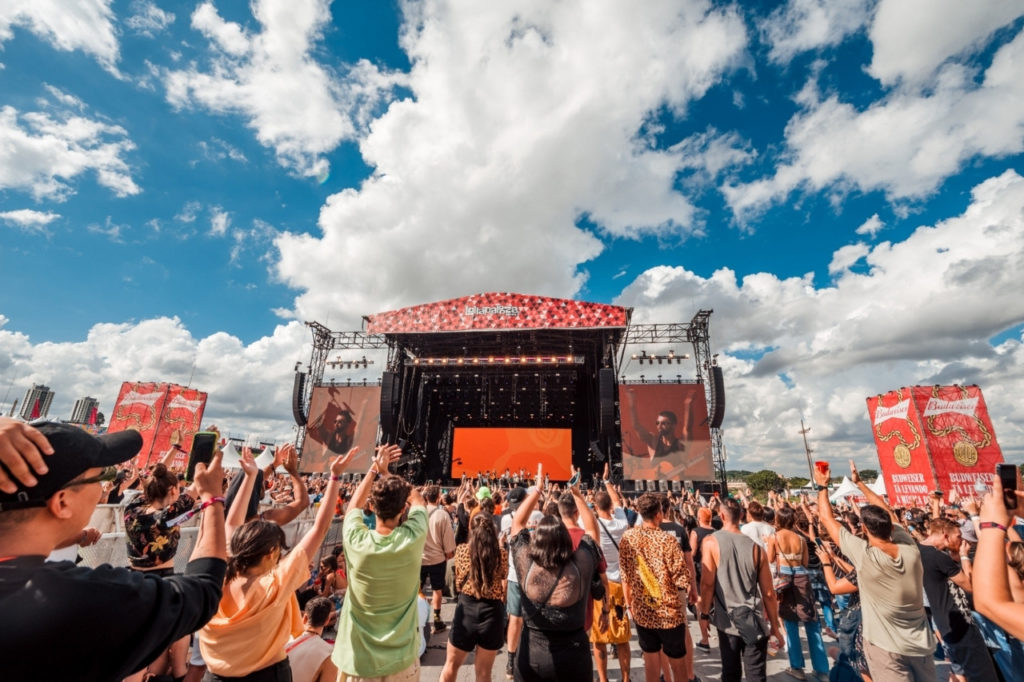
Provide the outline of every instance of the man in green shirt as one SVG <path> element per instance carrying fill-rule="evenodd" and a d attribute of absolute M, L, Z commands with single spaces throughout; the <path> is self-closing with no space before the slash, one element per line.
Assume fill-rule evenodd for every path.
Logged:
<path fill-rule="evenodd" d="M 420 640 L 417 604 L 420 564 L 426 538 L 427 522 L 425 503 L 420 493 L 402 478 L 387 473 L 387 466 L 402 454 L 399 446 L 380 446 L 372 465 L 356 490 L 347 508 L 343 524 L 343 536 L 349 583 L 338 626 L 338 634 L 332 659 L 341 673 L 340 679 L 350 682 L 368 678 L 390 682 L 418 681 L 420 677 L 418 655 Z M 364 524 L 362 511 L 368 497 L 377 518 L 376 528 L 372 530 Z"/>

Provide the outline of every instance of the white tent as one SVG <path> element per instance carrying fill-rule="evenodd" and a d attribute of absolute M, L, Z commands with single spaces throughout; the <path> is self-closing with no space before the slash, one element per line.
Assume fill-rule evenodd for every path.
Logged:
<path fill-rule="evenodd" d="M 834 503 L 847 497 L 853 495 L 859 495 L 860 493 L 858 486 L 844 476 L 843 480 L 839 487 L 830 495 L 830 501 Z M 887 494 L 885 483 L 883 478 L 879 477 L 876 482 L 867 486 L 871 491 L 886 498 Z"/>
<path fill-rule="evenodd" d="M 869 484 L 868 487 L 874 492 L 880 496 L 887 497 L 887 492 L 884 480 L 880 475 L 873 484 Z"/>
<path fill-rule="evenodd" d="M 228 441 L 223 448 L 223 456 L 222 465 L 224 469 L 240 469 L 240 452 L 232 441 Z M 259 468 L 263 469 L 273 463 L 274 456 L 271 450 L 267 448 L 255 460 Z"/>

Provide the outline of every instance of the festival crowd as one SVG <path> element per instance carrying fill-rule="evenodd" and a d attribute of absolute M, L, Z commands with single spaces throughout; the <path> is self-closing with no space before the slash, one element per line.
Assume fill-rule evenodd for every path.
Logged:
<path fill-rule="evenodd" d="M 722 681 L 765 680 L 768 658 L 785 653 L 790 679 L 932 682 L 938 660 L 948 660 L 952 679 L 971 682 L 1024 679 L 1024 552 L 1022 487 L 1005 492 L 997 476 L 981 499 L 946 499 L 938 492 L 924 508 L 894 509 L 861 481 L 852 462 L 849 474 L 868 504 L 830 503 L 830 469 L 815 471 L 816 495 L 770 492 L 765 500 L 684 492 L 625 496 L 606 471 L 583 491 L 577 476 L 561 484 L 520 474 L 463 479 L 458 488 L 417 487 L 389 470 L 402 454 L 399 446 L 381 445 L 359 481 L 344 474 L 357 449 L 335 456 L 326 475 L 300 475 L 295 447 L 283 444 L 265 471 L 244 448 L 238 472 L 225 472 L 219 452 L 186 482 L 169 455 L 154 467 L 132 468 L 143 441 L 134 430 L 96 436 L 71 425 L 0 420 L 0 680 L 284 681 L 403 682 L 421 679 L 420 661 L 432 633 L 448 632 L 442 681 L 453 682 L 471 653 L 476 681 L 488 682 L 498 650 L 507 650 L 506 677 L 520 682 L 608 680 L 609 656 L 617 658 L 621 679 L 630 680 L 632 638 L 637 638 L 646 682 L 696 681 L 695 659 L 719 657 Z M 121 505 L 129 567 L 76 565 L 75 551 L 100 539 L 88 523 L 99 502 Z M 183 572 L 174 570 L 183 524 L 199 521 L 198 537 Z M 289 547 L 283 528 L 312 507 L 315 520 Z M 341 517 L 342 543 L 328 550 L 324 545 L 331 523 Z M 441 618 L 444 591 L 457 601 L 450 623 Z"/>

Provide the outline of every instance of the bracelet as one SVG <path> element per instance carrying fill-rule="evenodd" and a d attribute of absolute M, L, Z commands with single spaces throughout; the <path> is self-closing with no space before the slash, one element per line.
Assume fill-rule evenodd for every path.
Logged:
<path fill-rule="evenodd" d="M 830 563 L 824 563 L 824 561 L 821 565 L 823 566 L 821 567 L 827 567 L 832 568 L 834 564 Z"/>
<path fill-rule="evenodd" d="M 978 526 L 980 530 L 991 529 L 997 529 L 1006 533 L 1007 527 L 1003 525 L 996 522 L 981 522 Z"/>
<path fill-rule="evenodd" d="M 371 472 L 376 475 L 380 473 L 375 462 L 370 467 L 367 472 L 368 476 Z"/>
<path fill-rule="evenodd" d="M 341 475 L 331 475 L 331 480 L 335 482 L 339 482 L 343 480 Z"/>
<path fill-rule="evenodd" d="M 225 498 L 222 496 L 216 496 L 211 498 L 205 502 L 201 504 L 198 511 L 201 512 L 216 503 L 225 504 Z"/>

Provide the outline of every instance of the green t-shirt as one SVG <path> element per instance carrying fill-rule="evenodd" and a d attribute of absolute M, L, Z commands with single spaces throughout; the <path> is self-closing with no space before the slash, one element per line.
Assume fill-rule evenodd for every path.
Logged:
<path fill-rule="evenodd" d="M 348 509 L 343 524 L 345 555 L 348 567 L 348 587 L 338 625 L 338 632 L 332 659 L 341 672 L 360 677 L 381 677 L 399 672 L 412 665 L 418 655 L 420 640 L 417 606 L 420 567 L 427 529 L 427 516 L 424 506 L 413 506 L 406 521 L 386 536 L 368 528 L 363 521 L 361 510 Z"/>

